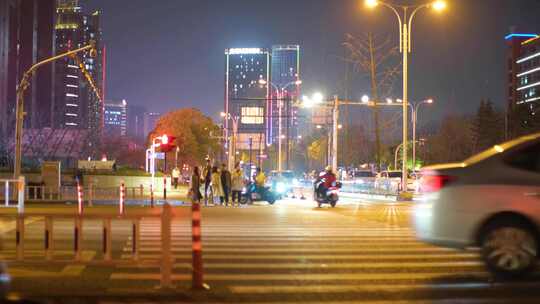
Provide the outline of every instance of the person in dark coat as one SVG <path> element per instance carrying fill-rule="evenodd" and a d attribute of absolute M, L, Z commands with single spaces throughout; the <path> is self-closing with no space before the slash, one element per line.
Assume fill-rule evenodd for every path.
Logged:
<path fill-rule="evenodd" d="M 200 193 L 201 179 L 199 168 L 195 165 L 191 179 L 189 193 L 193 202 L 197 202 L 199 203 L 202 198 L 202 194 Z"/>
<path fill-rule="evenodd" d="M 223 196 L 221 199 L 222 203 L 224 202 L 226 206 L 228 206 L 229 198 L 231 190 L 232 183 L 231 178 L 231 174 L 229 170 L 227 168 L 226 164 L 222 164 L 221 177 L 221 181 L 223 192 Z"/>
<path fill-rule="evenodd" d="M 209 188 L 211 190 L 210 186 L 211 182 L 211 177 L 212 171 L 211 160 L 209 159 L 206 160 L 206 165 L 203 170 L 203 174 L 202 178 L 205 184 L 204 191 L 205 204 L 207 205 L 208 203 L 208 192 Z"/>

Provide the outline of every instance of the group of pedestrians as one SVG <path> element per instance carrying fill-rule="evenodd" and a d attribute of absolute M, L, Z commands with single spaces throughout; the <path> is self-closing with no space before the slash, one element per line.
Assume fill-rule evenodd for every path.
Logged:
<path fill-rule="evenodd" d="M 212 165 L 211 160 L 207 159 L 206 166 L 202 169 L 202 175 L 198 166 L 194 167 L 193 174 L 191 178 L 190 190 L 190 194 L 193 200 L 200 202 L 200 200 L 204 198 L 205 205 L 208 206 L 209 202 L 213 204 L 218 204 L 228 206 L 230 201 L 232 206 L 240 204 L 241 194 L 242 189 L 244 186 L 244 175 L 239 163 L 236 164 L 232 172 L 230 172 L 225 164 L 221 164 L 221 168 Z M 200 193 L 204 183 L 204 196 Z"/>

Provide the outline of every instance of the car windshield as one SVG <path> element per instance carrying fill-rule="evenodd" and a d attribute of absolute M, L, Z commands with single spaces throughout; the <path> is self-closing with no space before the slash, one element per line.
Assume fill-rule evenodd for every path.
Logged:
<path fill-rule="evenodd" d="M 283 178 L 288 179 L 293 179 L 294 177 L 294 173 L 292 172 L 282 172 L 281 175 Z"/>
<path fill-rule="evenodd" d="M 373 177 L 375 176 L 374 173 L 373 173 L 369 171 L 355 171 L 354 173 L 354 177 Z"/>
<path fill-rule="evenodd" d="M 402 176 L 402 172 L 388 172 L 388 176 L 391 178 L 399 178 L 397 177 L 401 178 Z"/>

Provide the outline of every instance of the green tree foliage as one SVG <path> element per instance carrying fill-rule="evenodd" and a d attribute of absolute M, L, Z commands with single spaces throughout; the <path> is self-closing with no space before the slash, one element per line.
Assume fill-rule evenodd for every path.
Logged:
<path fill-rule="evenodd" d="M 480 104 L 473 122 L 472 128 L 473 136 L 473 146 L 475 152 L 480 152 L 500 142 L 504 139 L 504 122 L 503 115 L 495 110 L 491 101 L 489 100 L 482 100 Z"/>
<path fill-rule="evenodd" d="M 474 120 L 466 117 L 453 115 L 445 117 L 441 123 L 439 131 L 434 135 L 428 137 L 425 144 L 417 146 L 418 152 L 421 156 L 426 164 L 453 162 L 460 162 L 467 158 L 473 154 L 473 141 L 474 143 L 473 124 Z"/>
<path fill-rule="evenodd" d="M 204 159 L 208 156 L 215 158 L 220 155 L 221 150 L 220 141 L 221 131 L 219 127 L 213 123 L 212 119 L 204 115 L 198 109 L 188 108 L 173 111 L 165 114 L 158 121 L 154 130 L 149 134 L 148 141 L 150 145 L 152 138 L 166 134 L 176 137 L 175 145 L 179 147 L 178 156 L 182 162 L 194 165 L 203 163 Z M 174 159 L 174 155 L 177 151 L 170 151 L 168 157 L 170 159 Z"/>
<path fill-rule="evenodd" d="M 308 157 L 310 161 L 310 168 L 320 168 L 324 167 L 326 163 L 325 159 L 327 147 L 327 137 L 320 137 L 322 138 L 315 139 L 308 145 L 307 151 Z"/>

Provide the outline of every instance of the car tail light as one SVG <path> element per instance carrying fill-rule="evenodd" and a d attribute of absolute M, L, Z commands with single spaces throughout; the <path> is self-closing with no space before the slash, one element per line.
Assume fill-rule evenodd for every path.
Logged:
<path fill-rule="evenodd" d="M 456 178 L 452 176 L 444 175 L 426 175 L 422 177 L 422 182 L 421 186 L 423 192 L 437 192 L 450 183 L 456 180 Z"/>

